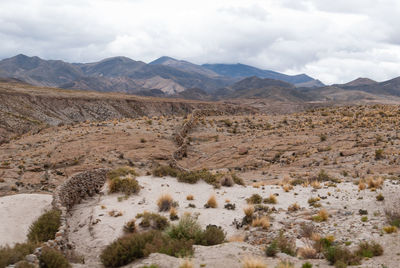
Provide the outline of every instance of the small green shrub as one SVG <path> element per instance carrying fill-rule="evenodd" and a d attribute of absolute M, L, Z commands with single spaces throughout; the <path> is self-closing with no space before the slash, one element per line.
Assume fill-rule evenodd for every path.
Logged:
<path fill-rule="evenodd" d="M 105 267 L 117 267 L 125 265 L 137 259 L 145 257 L 144 250 L 146 244 L 152 241 L 155 236 L 161 234 L 157 231 L 147 231 L 149 232 L 138 233 L 134 233 L 120 238 L 116 240 L 106 247 L 102 252 L 100 256 L 101 261 Z"/>
<path fill-rule="evenodd" d="M 193 253 L 192 244 L 193 246 L 193 240 L 182 240 L 172 239 L 159 231 L 153 230 L 141 233 L 134 233 L 120 238 L 116 240 L 104 249 L 101 254 L 100 258 L 104 266 L 109 267 L 117 267 L 125 265 L 135 260 L 148 256 L 149 254 L 157 252 L 177 257 L 184 257 Z"/>
<path fill-rule="evenodd" d="M 335 178 L 329 175 L 326 171 L 322 169 L 318 174 L 316 178 L 317 181 L 322 182 L 329 181 L 337 183 L 341 182 L 340 181 L 340 179 Z"/>
<path fill-rule="evenodd" d="M 270 257 L 275 257 L 276 255 L 279 251 L 278 245 L 276 240 L 274 240 L 271 244 L 266 247 L 265 251 L 267 256 Z"/>
<path fill-rule="evenodd" d="M 202 233 L 201 226 L 200 226 L 195 218 L 189 215 L 184 215 L 179 221 L 176 225 L 172 225 L 166 230 L 166 234 L 170 237 L 174 239 L 181 240 L 181 239 L 188 240 L 196 240 L 196 238 L 200 237 Z"/>
<path fill-rule="evenodd" d="M 195 243 L 198 244 L 206 246 L 210 246 L 220 244 L 224 242 L 226 237 L 226 233 L 223 231 L 221 227 L 218 227 L 214 225 L 208 225 L 205 230 L 201 233 L 201 235 L 197 237 Z"/>
<path fill-rule="evenodd" d="M 108 171 L 107 177 L 109 180 L 113 180 L 118 178 L 128 176 L 126 175 L 131 175 L 135 177 L 138 176 L 138 175 L 134 169 L 130 167 L 122 167 L 113 170 L 109 172 Z"/>
<path fill-rule="evenodd" d="M 334 245 L 336 246 L 331 246 L 325 249 L 324 253 L 324 257 L 329 261 L 331 265 L 343 265 L 341 264 L 350 265 L 359 265 L 360 263 L 360 257 L 355 254 L 352 253 L 349 249 L 342 247 L 338 245 Z"/>
<path fill-rule="evenodd" d="M 293 186 L 301 185 L 306 182 L 305 181 L 304 179 L 303 179 L 294 179 L 290 181 L 290 184 Z"/>
<path fill-rule="evenodd" d="M 152 174 L 157 177 L 171 176 L 172 177 L 179 177 L 177 176 L 181 173 L 178 169 L 170 167 L 171 166 L 161 166 L 153 170 Z"/>
<path fill-rule="evenodd" d="M 231 176 L 234 182 L 239 185 L 243 185 L 245 184 L 242 178 L 241 178 L 234 173 L 232 173 Z"/>
<path fill-rule="evenodd" d="M 289 255 L 294 256 L 296 251 L 296 248 L 294 240 L 286 238 L 283 234 L 283 231 L 280 231 L 279 236 L 271 242 L 271 244 L 267 247 L 265 251 L 267 256 L 274 257 L 279 251 Z"/>
<path fill-rule="evenodd" d="M 215 186 L 219 186 L 219 183 L 221 175 L 217 175 L 213 174 L 204 168 L 203 170 L 194 171 L 186 172 L 181 172 L 178 176 L 178 181 L 181 182 L 189 183 L 193 184 L 195 183 L 201 179 L 203 180 L 207 183 Z"/>
<path fill-rule="evenodd" d="M 307 262 L 305 263 L 300 267 L 303 268 L 312 268 L 313 266 L 311 263 Z"/>
<path fill-rule="evenodd" d="M 260 203 L 264 200 L 263 199 L 259 194 L 253 194 L 251 197 L 246 199 L 247 202 L 251 204 L 262 204 Z"/>
<path fill-rule="evenodd" d="M 15 266 L 15 268 L 34 268 L 36 267 L 32 264 L 26 261 L 22 261 L 18 262 Z"/>
<path fill-rule="evenodd" d="M 129 195 L 140 192 L 140 186 L 136 179 L 134 178 L 127 177 L 125 178 L 116 178 L 111 180 L 109 184 L 109 189 L 111 193 L 121 192 L 128 196 Z"/>
<path fill-rule="evenodd" d="M 42 247 L 42 252 L 39 259 L 40 265 L 41 268 L 67 268 L 71 267 L 71 266 L 68 261 L 63 254 L 59 251 L 51 248 L 45 247 L 43 249 Z"/>
<path fill-rule="evenodd" d="M 375 160 L 379 160 L 384 158 L 384 150 L 382 149 L 377 149 L 375 152 Z"/>
<path fill-rule="evenodd" d="M 277 199 L 275 195 L 271 194 L 269 197 L 264 199 L 263 202 L 263 203 L 268 204 L 277 204 Z"/>
<path fill-rule="evenodd" d="M 295 254 L 296 248 L 295 241 L 291 239 L 289 239 L 284 236 L 282 231 L 281 231 L 277 240 L 278 247 L 280 250 L 282 252 L 289 255 L 294 256 Z"/>
<path fill-rule="evenodd" d="M 134 233 L 136 230 L 136 224 L 134 219 L 131 220 L 126 223 L 125 224 L 123 228 L 124 232 L 129 233 Z"/>
<path fill-rule="evenodd" d="M 140 213 L 136 215 L 137 219 L 141 218 L 142 219 L 139 225 L 144 228 L 151 228 L 157 230 L 162 230 L 166 229 L 169 225 L 169 222 L 167 218 L 161 215 L 156 213 L 144 212 L 145 213 Z"/>
<path fill-rule="evenodd" d="M 383 197 L 382 193 L 380 193 L 376 196 L 376 200 L 379 201 L 383 201 L 384 199 L 384 195 Z"/>
<path fill-rule="evenodd" d="M 205 169 L 201 170 L 185 172 L 169 166 L 161 166 L 153 170 L 153 175 L 157 177 L 162 177 L 167 176 L 176 177 L 180 183 L 181 182 L 193 184 L 197 183 L 199 180 L 203 180 L 207 183 L 215 186 L 219 186 L 219 181 L 222 174 L 215 175 Z"/>
<path fill-rule="evenodd" d="M 33 253 L 34 249 L 37 247 L 37 243 L 28 242 L 26 243 L 18 243 L 16 244 L 12 247 L 6 246 L 4 247 L 0 247 L 0 268 L 3 268 L 11 264 L 13 264 L 24 259 L 26 255 Z"/>
<path fill-rule="evenodd" d="M 383 254 L 383 250 L 382 246 L 374 241 L 370 243 L 368 242 L 361 242 L 358 247 L 357 251 L 355 252 L 358 256 L 371 258 L 375 256 L 380 256 Z"/>
<path fill-rule="evenodd" d="M 183 257 L 188 256 L 193 254 L 193 240 L 188 240 L 180 239 L 182 240 L 172 239 L 168 236 L 161 234 L 155 236 L 151 242 L 146 244 L 144 251 L 145 257 L 154 252 L 165 254 L 171 256 L 178 257 Z"/>
<path fill-rule="evenodd" d="M 43 214 L 34 222 L 32 224 L 29 229 L 28 238 L 29 242 L 45 242 L 55 238 L 55 235 L 59 228 L 61 223 L 60 221 L 61 211 L 53 209 Z"/>

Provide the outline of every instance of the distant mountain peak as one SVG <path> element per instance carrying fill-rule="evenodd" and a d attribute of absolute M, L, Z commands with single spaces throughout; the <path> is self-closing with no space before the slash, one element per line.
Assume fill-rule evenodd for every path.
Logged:
<path fill-rule="evenodd" d="M 343 85 L 344 86 L 356 86 L 371 85 L 379 83 L 371 79 L 367 78 L 360 77 Z"/>
<path fill-rule="evenodd" d="M 102 63 L 107 62 L 119 62 L 124 63 L 135 62 L 135 61 L 127 57 L 123 56 L 116 56 L 114 57 L 110 57 L 102 60 L 98 63 L 104 62 Z"/>
<path fill-rule="evenodd" d="M 187 61 L 181 60 L 180 60 L 167 56 L 163 56 L 149 63 L 149 65 L 168 65 L 185 64 L 193 64 Z"/>

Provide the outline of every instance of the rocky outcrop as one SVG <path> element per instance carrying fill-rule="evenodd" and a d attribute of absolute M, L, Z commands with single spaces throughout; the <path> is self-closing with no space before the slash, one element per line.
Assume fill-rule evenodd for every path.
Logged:
<path fill-rule="evenodd" d="M 54 194 L 53 199 L 53 206 L 57 209 L 65 209 L 69 210 L 76 204 L 80 203 L 81 200 L 89 196 L 89 197 L 99 193 L 104 184 L 106 180 L 106 175 L 109 169 L 94 169 L 96 170 L 82 172 L 77 174 L 71 178 L 67 180 L 57 188 Z"/>

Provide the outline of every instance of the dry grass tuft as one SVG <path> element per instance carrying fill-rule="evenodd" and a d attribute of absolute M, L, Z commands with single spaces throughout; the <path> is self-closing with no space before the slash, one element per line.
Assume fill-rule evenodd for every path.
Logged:
<path fill-rule="evenodd" d="M 242 261 L 242 268 L 267 268 L 267 266 L 261 259 L 254 257 L 246 256 Z"/>
<path fill-rule="evenodd" d="M 398 232 L 398 228 L 395 226 L 385 226 L 384 228 L 383 226 L 383 231 L 386 233 L 390 234 L 392 233 L 396 233 Z"/>
<path fill-rule="evenodd" d="M 172 206 L 174 201 L 173 200 L 172 196 L 169 194 L 163 194 L 158 198 L 157 202 L 157 206 L 158 206 L 160 212 L 163 211 L 168 211 L 170 210 Z"/>
<path fill-rule="evenodd" d="M 320 182 L 316 180 L 315 180 L 311 182 L 311 186 L 315 189 L 321 189 L 322 187 Z"/>
<path fill-rule="evenodd" d="M 300 258 L 307 259 L 315 259 L 319 256 L 317 256 L 317 251 L 313 247 L 305 246 L 307 247 L 300 248 L 297 253 Z"/>
<path fill-rule="evenodd" d="M 263 202 L 269 204 L 277 204 L 277 197 L 275 195 L 271 194 L 268 198 L 265 198 Z"/>
<path fill-rule="evenodd" d="M 279 263 L 275 268 L 294 268 L 294 265 L 288 261 L 283 261 Z"/>
<path fill-rule="evenodd" d="M 254 214 L 254 210 L 255 210 L 253 205 L 248 205 L 250 206 L 245 207 L 243 210 L 246 217 L 251 218 L 252 218 L 253 214 Z"/>
<path fill-rule="evenodd" d="M 205 205 L 205 207 L 210 208 L 217 208 L 218 204 L 217 203 L 216 197 L 213 193 L 213 196 L 212 194 Z"/>
<path fill-rule="evenodd" d="M 252 221 L 252 226 L 255 227 L 262 227 L 262 229 L 267 230 L 270 226 L 270 221 L 268 217 L 266 216 L 264 216 L 260 218 L 258 217 Z"/>
<path fill-rule="evenodd" d="M 170 220 L 175 220 L 179 219 L 178 215 L 177 214 L 177 209 L 175 207 L 171 207 L 169 213 Z"/>
<path fill-rule="evenodd" d="M 328 220 L 329 216 L 329 214 L 327 210 L 325 209 L 321 209 L 318 213 L 317 215 L 313 216 L 313 218 L 312 219 L 317 222 L 323 222 Z"/>
<path fill-rule="evenodd" d="M 362 191 L 360 190 L 365 190 L 366 189 L 366 185 L 364 181 L 362 180 L 361 179 L 358 185 L 359 190 Z"/>
<path fill-rule="evenodd" d="M 244 242 L 245 240 L 245 235 L 241 234 L 235 234 L 237 235 L 233 235 L 227 240 L 230 242 Z"/>
<path fill-rule="evenodd" d="M 179 268 L 193 268 L 194 266 L 191 260 L 187 259 L 183 259 L 185 260 L 182 260 L 180 265 Z"/>
<path fill-rule="evenodd" d="M 282 187 L 285 192 L 288 192 L 293 189 L 293 186 L 290 184 L 284 184 Z"/>
<path fill-rule="evenodd" d="M 290 212 L 294 212 L 299 210 L 300 208 L 300 206 L 297 202 L 292 204 L 288 207 L 288 211 Z"/>
<path fill-rule="evenodd" d="M 384 182 L 384 179 L 381 177 L 375 178 L 371 178 L 371 177 L 367 179 L 367 184 L 369 189 L 376 189 L 381 188 Z"/>

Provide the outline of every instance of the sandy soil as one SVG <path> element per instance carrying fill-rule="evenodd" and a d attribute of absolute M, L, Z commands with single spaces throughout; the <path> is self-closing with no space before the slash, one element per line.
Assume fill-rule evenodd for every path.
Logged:
<path fill-rule="evenodd" d="M 33 221 L 37 219 L 43 212 L 51 207 L 52 196 L 44 194 L 19 194 L 0 198 L 0 213 L 1 217 L 0 224 L 0 246 L 8 245 L 12 246 L 13 244 L 25 241 L 29 228 Z"/>
<path fill-rule="evenodd" d="M 70 228 L 70 240 L 76 247 L 77 251 L 86 257 L 86 265 L 97 267 L 100 253 L 104 247 L 123 234 L 123 225 L 143 211 L 158 212 L 157 199 L 162 193 L 169 193 L 179 203 L 178 214 L 182 215 L 186 211 L 198 216 L 199 223 L 204 227 L 209 224 L 214 224 L 222 227 L 226 232 L 228 238 L 236 234 L 243 234 L 247 236 L 264 237 L 269 238 L 280 229 L 285 229 L 285 233 L 296 237 L 299 224 L 303 222 L 310 222 L 310 216 L 316 214 L 319 209 L 309 207 L 307 200 L 311 197 L 321 197 L 321 205 L 328 210 L 331 216 L 327 222 L 315 223 L 316 227 L 322 235 L 333 235 L 338 242 L 351 241 L 354 246 L 364 240 L 370 241 L 375 240 L 381 243 L 385 248 L 395 246 L 395 250 L 385 251 L 388 255 L 372 261 L 373 265 L 383 264 L 392 255 L 389 259 L 396 261 L 399 257 L 395 255 L 400 249 L 393 241 L 394 235 L 383 235 L 381 230 L 386 224 L 384 213 L 384 203 L 375 201 L 377 193 L 369 190 L 359 191 L 357 186 L 349 182 L 340 183 L 335 187 L 324 186 L 320 189 L 315 189 L 311 187 L 296 186 L 293 190 L 286 192 L 279 185 L 267 185 L 256 188 L 252 186 L 244 186 L 224 187 L 217 189 L 203 182 L 192 185 L 178 182 L 174 177 L 158 178 L 146 176 L 136 178 L 143 188 L 138 195 L 133 195 L 126 200 L 118 201 L 119 195 L 113 194 L 109 196 L 104 188 L 104 194 L 88 200 L 75 207 L 69 220 Z M 268 206 L 276 208 L 276 212 L 271 214 L 272 224 L 270 230 L 265 231 L 252 227 L 248 230 L 238 229 L 231 223 L 236 219 L 240 222 L 243 217 L 243 208 L 247 206 L 246 198 L 255 193 L 259 193 L 264 199 L 271 194 L 277 195 L 278 204 Z M 213 193 L 217 196 L 218 208 L 204 208 L 204 204 Z M 400 187 L 394 183 L 387 181 L 384 187 L 385 192 L 398 192 Z M 292 213 L 287 211 L 288 206 L 296 202 L 301 206 L 300 211 Z M 359 213 L 359 209 L 366 209 L 369 213 L 367 222 L 362 222 Z M 227 199 L 236 206 L 236 210 L 228 210 L 223 207 Z M 121 217 L 112 217 L 108 213 L 113 210 L 123 213 Z M 303 239 L 297 239 L 296 243 L 299 248 L 304 245 Z M 194 201 L 187 201 L 186 196 L 190 194 L 194 195 Z M 189 203 L 194 204 L 196 208 L 188 207 Z M 266 245 L 260 243 L 259 251 Z M 317 260 L 321 265 L 326 262 L 322 260 Z M 161 213 L 167 217 L 169 213 Z M 245 243 L 244 249 L 250 245 Z M 257 245 L 255 238 L 252 243 Z M 206 267 L 218 267 L 208 265 Z M 231 254 L 228 249 L 227 255 Z"/>

